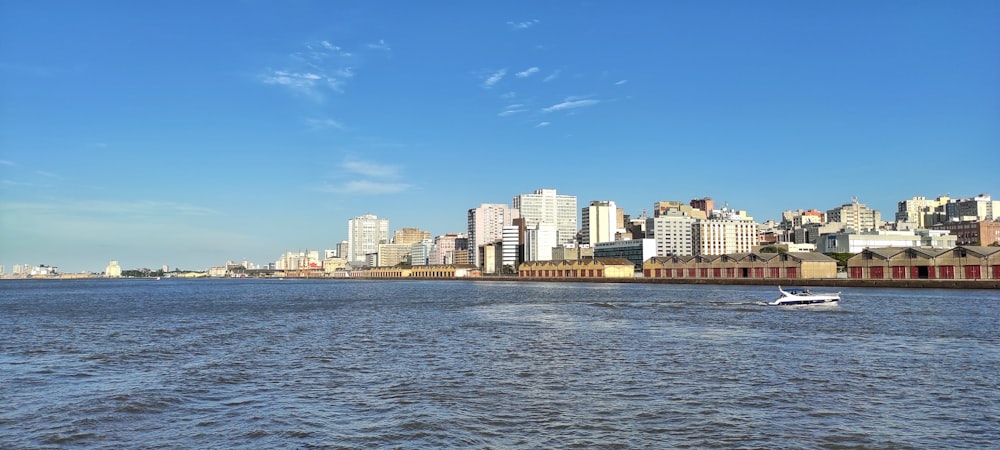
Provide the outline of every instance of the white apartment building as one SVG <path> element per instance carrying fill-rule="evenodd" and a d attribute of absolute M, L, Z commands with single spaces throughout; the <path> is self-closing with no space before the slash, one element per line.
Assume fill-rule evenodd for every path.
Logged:
<path fill-rule="evenodd" d="M 859 203 L 855 197 L 851 202 L 830 210 L 826 211 L 826 222 L 842 222 L 844 226 L 852 229 L 856 231 L 866 231 L 877 230 L 882 223 L 880 211 L 870 209 L 866 204 Z"/>
<path fill-rule="evenodd" d="M 524 257 L 525 261 L 548 261 L 552 260 L 552 248 L 560 244 L 558 241 L 559 231 L 555 225 L 547 223 L 540 223 L 528 228 L 525 238 L 525 253 Z"/>
<path fill-rule="evenodd" d="M 366 254 L 377 254 L 379 244 L 389 244 L 389 226 L 388 219 L 381 219 L 370 213 L 348 220 L 348 251 L 346 257 L 352 263 L 367 264 Z"/>
<path fill-rule="evenodd" d="M 533 229 L 539 224 L 547 224 L 555 227 L 557 244 L 571 244 L 575 241 L 577 230 L 577 200 L 575 196 L 557 194 L 556 189 L 538 189 L 532 194 L 521 194 L 512 198 L 512 208 L 519 210 L 520 217 L 525 219 L 526 229 Z"/>
<path fill-rule="evenodd" d="M 715 212 L 709 219 L 697 220 L 692 227 L 693 255 L 719 255 L 751 252 L 758 241 L 758 231 L 759 225 L 751 219 L 748 220 L 744 214 L 735 213 L 727 209 Z"/>
<path fill-rule="evenodd" d="M 654 240 L 656 256 L 682 256 L 693 255 L 694 249 L 693 228 L 697 220 L 686 212 L 678 209 L 673 209 L 665 211 L 656 217 L 646 219 L 646 237 Z"/>
<path fill-rule="evenodd" d="M 482 267 L 480 248 L 485 245 L 494 243 L 503 240 L 504 228 L 513 224 L 514 219 L 520 218 L 519 211 L 505 204 L 483 203 L 479 207 L 468 210 L 468 232 L 469 262 L 477 267 Z"/>
<path fill-rule="evenodd" d="M 621 216 L 621 211 L 613 201 L 592 201 L 588 207 L 582 208 L 581 213 L 581 223 L 582 227 L 581 236 L 581 244 L 588 244 L 593 245 L 604 242 L 613 242 L 615 239 L 615 234 L 620 231 L 619 220 Z"/>

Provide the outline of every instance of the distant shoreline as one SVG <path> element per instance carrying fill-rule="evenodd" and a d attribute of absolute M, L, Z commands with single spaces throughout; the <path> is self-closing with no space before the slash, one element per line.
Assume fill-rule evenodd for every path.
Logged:
<path fill-rule="evenodd" d="M 798 286 L 823 287 L 914 288 L 964 289 L 1000 289 L 1000 280 L 920 279 L 891 280 L 853 279 L 842 278 L 832 279 L 741 279 L 651 278 L 528 278 L 501 276 L 484 276 L 480 277 L 436 278 L 351 278 L 317 277 L 249 277 L 245 279 L 264 280 L 324 280 L 333 282 L 342 281 L 389 282 L 398 281 L 460 281 L 483 282 L 540 282 L 563 283 L 629 283 L 652 284 L 697 285 Z M 61 281 L 84 280 L 111 280 L 158 281 L 155 277 L 139 278 L 71 277 L 15 277 L 0 277 L 0 281 L 7 280 L 56 280 Z M 207 277 L 191 278 L 176 277 L 182 280 L 232 280 L 236 278 Z M 164 282 L 176 278 L 163 277 Z"/>

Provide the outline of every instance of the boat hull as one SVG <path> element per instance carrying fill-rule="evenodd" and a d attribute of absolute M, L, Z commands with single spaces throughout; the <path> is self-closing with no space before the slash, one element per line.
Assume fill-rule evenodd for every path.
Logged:
<path fill-rule="evenodd" d="M 830 304 L 837 304 L 840 299 L 840 293 L 812 293 L 807 290 L 803 291 L 784 291 L 779 285 L 779 292 L 783 295 L 770 304 L 777 306 L 815 305 Z"/>

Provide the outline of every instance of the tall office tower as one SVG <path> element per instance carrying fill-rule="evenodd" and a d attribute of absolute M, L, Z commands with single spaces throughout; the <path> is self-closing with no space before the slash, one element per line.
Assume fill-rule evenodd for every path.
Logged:
<path fill-rule="evenodd" d="M 500 268 L 502 271 L 505 266 L 509 266 L 515 270 L 517 270 L 521 253 L 521 227 L 517 225 L 508 225 L 503 228 L 503 238 L 500 248 Z"/>
<path fill-rule="evenodd" d="M 539 223 L 534 226 L 527 229 L 525 240 L 525 244 L 526 248 L 524 257 L 525 261 L 548 261 L 552 260 L 552 249 L 558 245 L 558 231 L 555 226 L 547 223 Z"/>
<path fill-rule="evenodd" d="M 429 239 L 425 239 L 418 243 L 411 244 L 410 259 L 412 266 L 423 266 L 433 264 L 429 260 L 430 255 L 433 248 L 433 242 Z"/>
<path fill-rule="evenodd" d="M 863 203 L 859 203 L 856 198 L 852 198 L 852 202 L 827 211 L 826 216 L 828 222 L 836 222 L 843 223 L 845 227 L 850 228 L 858 232 L 877 230 L 881 224 L 881 215 L 879 211 L 871 209 Z"/>
<path fill-rule="evenodd" d="M 376 254 L 378 251 L 378 245 L 389 243 L 389 226 L 388 219 L 380 219 L 376 216 L 371 214 L 364 214 L 348 221 L 348 250 L 347 258 L 349 262 L 357 264 L 366 264 L 366 254 Z"/>
<path fill-rule="evenodd" d="M 581 244 L 586 244 L 593 245 L 604 242 L 613 242 L 615 239 L 615 233 L 624 226 L 619 226 L 620 221 L 620 211 L 613 201 L 592 201 L 588 207 L 582 208 L 581 213 L 582 230 L 581 235 Z"/>
<path fill-rule="evenodd" d="M 646 231 L 646 237 L 654 239 L 656 256 L 683 256 L 692 255 L 694 250 L 692 233 L 696 220 L 686 212 L 676 209 L 666 211 L 657 217 L 653 218 L 647 218 Z"/>
<path fill-rule="evenodd" d="M 483 203 L 479 207 L 468 210 L 468 246 L 469 262 L 478 267 L 482 268 L 480 248 L 485 245 L 494 243 L 502 239 L 504 227 L 512 225 L 513 220 L 520 217 L 519 211 L 504 204 L 497 204 Z"/>
<path fill-rule="evenodd" d="M 513 208 L 518 209 L 521 217 L 525 219 L 526 230 L 537 229 L 538 224 L 546 224 L 555 227 L 557 244 L 570 244 L 574 243 L 577 231 L 577 200 L 575 196 L 557 194 L 556 189 L 538 189 L 532 194 L 521 194 L 513 197 L 512 204 Z"/>
<path fill-rule="evenodd" d="M 758 224 L 740 214 L 726 208 L 713 214 L 709 219 L 697 220 L 692 227 L 693 255 L 719 255 L 751 252 L 753 247 L 758 243 Z"/>
<path fill-rule="evenodd" d="M 421 230 L 418 228 L 403 228 L 394 232 L 392 243 L 397 244 L 411 244 L 418 243 L 425 239 L 431 239 L 431 233 L 426 231 Z"/>

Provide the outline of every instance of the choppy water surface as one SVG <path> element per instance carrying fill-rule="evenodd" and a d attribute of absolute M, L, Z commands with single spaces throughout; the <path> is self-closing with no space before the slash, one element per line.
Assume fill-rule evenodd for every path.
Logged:
<path fill-rule="evenodd" d="M 62 447 L 153 448 L 283 447 L 642 448 L 790 448 L 987 448 L 1000 440 L 1000 292 L 915 289 L 845 289 L 841 306 L 782 308 L 758 305 L 776 297 L 773 287 L 567 283 L 298 281 L 286 280 L 37 281 L 0 281 L 0 448 Z"/>

